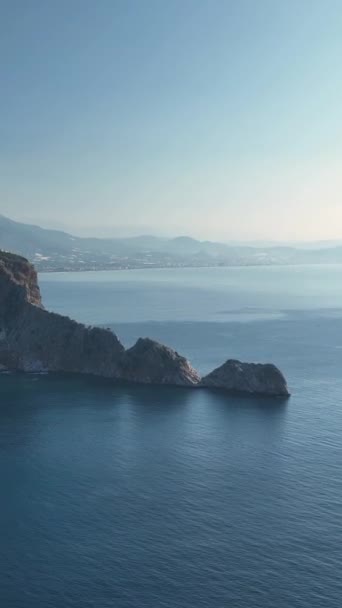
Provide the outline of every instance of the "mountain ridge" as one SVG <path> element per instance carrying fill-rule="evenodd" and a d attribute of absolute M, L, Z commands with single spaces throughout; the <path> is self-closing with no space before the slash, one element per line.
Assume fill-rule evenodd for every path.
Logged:
<path fill-rule="evenodd" d="M 289 245 L 277 244 L 257 247 L 245 244 L 230 244 L 206 240 L 198 240 L 186 235 L 182 235 L 170 238 L 147 235 L 108 238 L 75 236 L 61 230 L 47 229 L 34 224 L 25 224 L 0 215 L 0 249 L 19 253 L 33 262 L 39 271 L 120 269 L 124 268 L 222 266 L 293 264 L 342 263 L 342 245 L 316 248 L 297 248 Z"/>

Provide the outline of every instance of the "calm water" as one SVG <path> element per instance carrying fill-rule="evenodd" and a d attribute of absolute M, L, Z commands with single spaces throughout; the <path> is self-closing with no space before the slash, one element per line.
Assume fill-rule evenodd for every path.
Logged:
<path fill-rule="evenodd" d="M 0 515 L 0 606 L 6 608 L 317 608 L 341 608 L 342 531 L 342 267 L 325 267 L 164 270 L 44 275 L 40 277 L 45 306 L 89 323 L 111 325 L 127 346 L 140 335 L 149 335 L 172 345 L 187 356 L 203 373 L 229 357 L 276 362 L 286 374 L 293 395 L 287 404 L 270 400 L 229 397 L 223 394 L 185 389 L 113 386 L 109 382 L 80 378 L 37 376 L 0 376 L 0 470 L 1 492 Z"/>

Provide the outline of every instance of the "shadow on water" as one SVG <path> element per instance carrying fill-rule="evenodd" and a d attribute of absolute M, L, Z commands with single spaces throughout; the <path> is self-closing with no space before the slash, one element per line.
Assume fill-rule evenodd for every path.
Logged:
<path fill-rule="evenodd" d="M 76 374 L 27 374 L 18 372 L 18 373 L 0 375 L 1 403 L 2 409 L 6 409 L 6 404 L 24 394 L 25 398 L 21 403 L 21 407 L 40 405 L 42 400 L 47 394 L 51 397 L 65 393 L 71 396 L 82 395 L 87 403 L 95 398 L 97 407 L 111 405 L 121 402 L 125 402 L 154 409 L 158 406 L 169 407 L 183 407 L 191 401 L 195 402 L 206 400 L 211 403 L 220 404 L 224 407 L 249 409 L 250 408 L 273 412 L 288 405 L 290 397 L 250 396 L 238 393 L 234 394 L 228 393 L 223 390 L 212 388 L 183 387 L 167 385 L 150 385 L 121 382 L 114 382 L 110 379 Z M 62 406 L 80 405 L 80 401 L 71 399 L 57 402 Z"/>
<path fill-rule="evenodd" d="M 86 376 L 58 374 L 39 375 L 14 374 L 0 377 L 0 416 L 3 429 L 10 429 L 11 441 L 22 445 L 37 444 L 44 434 L 50 443 L 57 441 L 63 427 L 73 428 L 77 436 L 87 443 L 100 436 L 95 434 L 102 425 L 110 443 L 115 438 L 128 444 L 150 441 L 156 443 L 156 436 L 164 436 L 172 444 L 175 440 L 198 449 L 203 442 L 234 441 L 233 433 L 241 438 L 253 433 L 275 438 L 286 419 L 288 399 L 229 395 L 219 390 L 166 386 L 154 386 L 117 383 L 104 379 Z"/>

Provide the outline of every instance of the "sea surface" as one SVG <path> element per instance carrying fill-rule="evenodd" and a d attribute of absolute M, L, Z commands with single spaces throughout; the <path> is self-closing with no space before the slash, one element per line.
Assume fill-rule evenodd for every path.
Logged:
<path fill-rule="evenodd" d="M 231 357 L 254 361 L 269 361 L 279 365 L 287 377 L 292 396 L 287 402 L 270 398 L 231 397 L 221 392 L 167 387 L 121 386 L 97 379 L 41 375 L 0 375 L 0 606 L 8 608 L 341 608 L 342 600 L 342 267 L 338 266 L 276 267 L 152 270 L 40 275 L 40 285 L 46 307 L 90 324 L 111 326 L 127 347 L 140 336 L 150 336 L 170 345 L 186 356 L 203 374 Z"/>

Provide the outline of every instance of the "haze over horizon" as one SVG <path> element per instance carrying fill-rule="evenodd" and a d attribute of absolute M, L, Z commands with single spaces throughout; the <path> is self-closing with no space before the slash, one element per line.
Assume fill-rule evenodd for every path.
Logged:
<path fill-rule="evenodd" d="M 1 63 L 0 188 L 0 212 L 13 219 L 66 230 L 74 233 L 107 236 L 111 230 L 172 236 L 182 234 L 215 240 L 252 240 L 301 241 L 339 239 L 341 235 L 342 82 L 340 77 L 342 5 L 338 0 L 275 3 L 270 0 L 215 1 L 193 0 L 163 3 L 153 0 L 127 2 L 103 0 L 99 3 L 78 0 L 47 3 L 40 0 L 4 0 L 1 5 L 0 34 Z"/>

